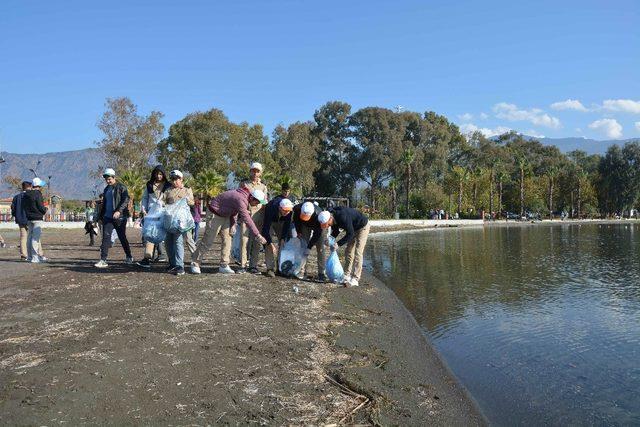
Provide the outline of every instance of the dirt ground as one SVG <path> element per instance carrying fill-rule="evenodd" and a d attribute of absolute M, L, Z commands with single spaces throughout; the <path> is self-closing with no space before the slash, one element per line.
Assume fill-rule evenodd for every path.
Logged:
<path fill-rule="evenodd" d="M 20 262 L 15 246 L 18 232 L 2 232 L 10 247 L 0 250 L 0 425 L 111 424 L 211 425 L 216 424 L 319 425 L 330 424 L 402 425 L 474 425 L 486 423 L 475 406 L 445 368 L 419 330 L 415 322 L 391 291 L 371 277 L 365 277 L 360 287 L 347 289 L 330 284 L 245 274 L 225 275 L 216 273 L 219 250 L 211 252 L 201 275 L 174 276 L 164 273 L 165 265 L 154 265 L 150 272 L 126 264 L 118 241 L 110 254 L 110 269 L 98 270 L 92 266 L 99 257 L 99 247 L 89 247 L 82 230 L 43 230 L 44 250 L 50 261 L 44 265 Z M 136 260 L 143 254 L 138 230 L 129 230 Z"/>

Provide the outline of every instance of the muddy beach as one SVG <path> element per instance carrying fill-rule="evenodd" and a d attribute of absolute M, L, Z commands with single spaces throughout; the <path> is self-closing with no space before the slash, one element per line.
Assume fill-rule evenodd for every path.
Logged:
<path fill-rule="evenodd" d="M 167 425 L 262 424 L 475 425 L 485 421 L 421 334 L 415 322 L 390 290 L 370 276 L 364 277 L 360 287 L 348 289 L 329 284 L 252 275 L 224 275 L 215 273 L 219 250 L 211 252 L 201 275 L 174 276 L 164 273 L 164 265 L 154 265 L 150 272 L 123 264 L 124 256 L 117 242 L 110 255 L 110 269 L 98 270 L 92 266 L 98 257 L 99 247 L 89 247 L 82 230 L 43 230 L 43 244 L 50 263 L 35 265 L 20 262 L 15 248 L 0 249 L 0 425 L 109 424 L 158 424 Z M 129 230 L 136 260 L 143 254 L 138 230 Z M 9 245 L 16 245 L 17 231 L 2 232 Z"/>

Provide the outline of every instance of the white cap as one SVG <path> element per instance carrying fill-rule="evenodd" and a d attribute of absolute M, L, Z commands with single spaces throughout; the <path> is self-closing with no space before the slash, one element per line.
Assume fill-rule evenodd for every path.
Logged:
<path fill-rule="evenodd" d="M 260 189 L 256 189 L 251 191 L 251 196 L 258 200 L 261 203 L 259 204 L 263 204 L 263 205 L 267 203 L 266 197 L 263 191 L 259 190 Z"/>
<path fill-rule="evenodd" d="M 293 208 L 293 202 L 290 200 L 286 198 L 284 198 L 280 201 L 279 206 L 279 208 L 285 211 L 291 211 Z"/>
<path fill-rule="evenodd" d="M 35 187 L 41 187 L 45 185 L 45 182 L 39 178 L 37 177 L 32 180 L 32 186 Z"/>
<path fill-rule="evenodd" d="M 303 221 L 308 221 L 311 217 L 315 211 L 315 205 L 310 202 L 306 202 L 302 204 L 301 208 L 301 212 L 300 216 Z"/>
<path fill-rule="evenodd" d="M 114 169 L 110 168 L 106 168 L 103 172 L 103 177 L 108 177 L 106 176 L 115 177 L 116 175 Z"/>
<path fill-rule="evenodd" d="M 330 218 L 330 213 L 327 211 L 323 211 L 318 214 L 318 220 L 320 224 L 327 224 Z"/>
<path fill-rule="evenodd" d="M 172 178 L 176 177 L 183 178 L 183 173 L 179 170 L 172 170 L 169 175 L 171 179 Z"/>
<path fill-rule="evenodd" d="M 250 166 L 250 170 L 252 169 L 256 169 L 262 172 L 263 170 L 263 166 L 258 162 L 252 162 Z"/>

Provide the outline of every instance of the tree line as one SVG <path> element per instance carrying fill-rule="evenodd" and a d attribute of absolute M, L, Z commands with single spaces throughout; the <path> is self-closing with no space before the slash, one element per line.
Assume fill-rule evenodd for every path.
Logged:
<path fill-rule="evenodd" d="M 352 203 L 367 210 L 373 217 L 389 217 L 398 212 L 403 218 L 423 218 L 436 208 L 465 217 L 479 217 L 483 212 L 498 218 L 509 212 L 522 216 L 532 212 L 546 217 L 562 211 L 574 218 L 610 216 L 627 212 L 634 207 L 640 195 L 640 143 L 636 141 L 620 146 L 611 146 L 604 156 L 578 151 L 563 153 L 555 146 L 543 145 L 538 140 L 511 132 L 489 139 L 479 132 L 464 136 L 457 126 L 445 117 L 434 112 L 395 111 L 379 107 L 367 107 L 353 112 L 348 102 L 330 101 L 315 111 L 312 120 L 277 126 L 269 138 L 261 124 L 234 123 L 219 109 L 190 113 L 170 126 L 166 135 L 161 113 L 155 111 L 146 116 L 138 114 L 137 107 L 127 98 L 107 99 L 105 112 L 97 123 L 104 136 L 97 144 L 103 151 L 108 165 L 118 167 L 121 180 L 130 187 L 134 199 L 139 200 L 150 170 L 150 159 L 154 159 L 172 169 L 177 168 L 188 174 L 190 187 L 207 200 L 226 188 L 229 179 L 237 181 L 247 178 L 249 162 L 258 161 L 264 165 L 264 179 L 273 191 L 284 181 L 289 182 L 297 195 L 349 197 Z"/>

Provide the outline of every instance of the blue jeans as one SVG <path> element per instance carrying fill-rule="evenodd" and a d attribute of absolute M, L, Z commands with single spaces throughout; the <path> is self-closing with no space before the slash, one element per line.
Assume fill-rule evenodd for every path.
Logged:
<path fill-rule="evenodd" d="M 27 248 L 28 254 L 27 256 L 29 261 L 35 258 L 36 259 L 40 256 L 42 256 L 42 250 L 40 240 L 43 221 L 39 220 L 33 221 L 28 221 L 28 234 L 27 238 L 28 246 Z"/>
<path fill-rule="evenodd" d="M 175 267 L 184 268 L 184 243 L 185 233 L 170 233 L 168 232 L 165 239 L 165 244 L 168 257 L 169 261 L 171 267 Z"/>
<path fill-rule="evenodd" d="M 192 230 L 193 234 L 193 238 L 194 242 L 197 242 L 198 238 L 199 230 L 200 226 L 200 222 L 197 222 L 196 220 L 194 229 Z"/>

